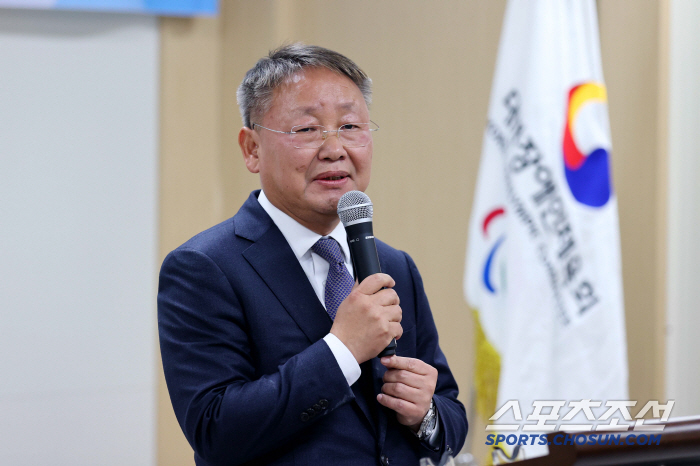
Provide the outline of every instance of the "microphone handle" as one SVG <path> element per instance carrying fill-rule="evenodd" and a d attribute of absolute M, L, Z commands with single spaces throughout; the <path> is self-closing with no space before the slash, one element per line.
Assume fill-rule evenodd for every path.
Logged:
<path fill-rule="evenodd" d="M 355 273 L 359 283 L 369 276 L 381 272 L 371 221 L 364 222 L 351 225 L 345 227 L 352 260 Z M 384 350 L 379 353 L 378 357 L 392 356 L 396 354 L 397 343 L 395 337 Z"/>

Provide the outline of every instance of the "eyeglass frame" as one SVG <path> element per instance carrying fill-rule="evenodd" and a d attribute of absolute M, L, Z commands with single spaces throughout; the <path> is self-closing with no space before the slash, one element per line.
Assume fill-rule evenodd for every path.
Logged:
<path fill-rule="evenodd" d="M 317 149 L 323 146 L 329 136 L 329 133 L 335 133 L 342 145 L 342 140 L 340 137 L 341 127 L 350 124 L 365 124 L 369 125 L 370 123 L 374 124 L 377 128 L 369 128 L 369 133 L 374 132 L 380 129 L 379 125 L 375 122 L 371 120 L 367 123 L 356 123 L 350 122 L 340 126 L 337 130 L 326 130 L 324 125 L 295 125 L 291 127 L 306 127 L 311 126 L 324 128 L 321 133 L 322 135 L 322 143 L 316 147 L 301 147 L 293 146 L 298 149 Z M 283 131 L 271 129 L 257 123 L 251 122 L 253 131 L 256 126 L 267 130 L 273 132 L 290 135 L 297 134 L 295 131 Z M 352 146 L 355 147 L 366 147 L 369 143 L 362 146 Z"/>

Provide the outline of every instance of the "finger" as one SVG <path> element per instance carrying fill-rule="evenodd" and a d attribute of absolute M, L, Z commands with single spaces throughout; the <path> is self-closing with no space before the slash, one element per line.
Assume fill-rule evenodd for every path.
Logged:
<path fill-rule="evenodd" d="M 433 368 L 424 362 L 418 359 L 396 356 L 387 357 L 381 358 L 381 363 L 388 368 L 404 370 L 418 374 L 424 375 L 428 375 L 432 372 Z"/>
<path fill-rule="evenodd" d="M 403 329 L 399 322 L 390 322 L 390 329 L 396 340 L 400 339 L 403 333 Z"/>
<path fill-rule="evenodd" d="M 390 369 L 383 375 L 383 383 L 400 383 L 418 389 L 422 389 L 429 386 L 429 383 L 425 380 L 425 376 L 404 370 Z"/>
<path fill-rule="evenodd" d="M 382 405 L 394 411 L 398 414 L 408 417 L 420 417 L 420 408 L 413 403 L 384 393 L 377 394 L 377 401 Z"/>
<path fill-rule="evenodd" d="M 402 308 L 396 304 L 391 306 L 387 306 L 383 307 L 382 311 L 384 315 L 389 322 L 401 322 L 402 318 Z"/>
<path fill-rule="evenodd" d="M 383 288 L 392 288 L 395 284 L 394 280 L 389 275 L 381 273 L 377 273 L 369 276 L 362 281 L 359 285 L 358 290 L 364 294 L 368 295 L 372 295 L 374 294 Z"/>
<path fill-rule="evenodd" d="M 385 383 L 382 387 L 382 393 L 389 395 L 395 398 L 401 399 L 417 405 L 424 403 L 426 398 L 422 392 L 422 391 L 414 387 L 401 383 Z"/>
<path fill-rule="evenodd" d="M 396 291 L 390 288 L 386 288 L 388 289 L 383 289 L 379 291 L 375 294 L 376 298 L 381 305 L 385 306 L 400 305 L 400 299 Z"/>

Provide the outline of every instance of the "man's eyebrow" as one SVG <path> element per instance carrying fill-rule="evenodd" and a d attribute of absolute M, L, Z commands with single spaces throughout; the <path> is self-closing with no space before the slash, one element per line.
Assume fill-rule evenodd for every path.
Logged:
<path fill-rule="evenodd" d="M 321 105 L 311 105 L 309 106 L 299 107 L 293 110 L 292 113 L 301 114 L 312 114 L 321 109 Z M 339 104 L 335 107 L 345 110 L 352 110 L 358 107 L 355 101 L 348 101 Z"/>
<path fill-rule="evenodd" d="M 311 114 L 318 110 L 320 107 L 317 105 L 313 105 L 311 106 L 299 107 L 295 109 L 291 112 L 301 114 Z"/>
<path fill-rule="evenodd" d="M 355 101 L 349 101 L 347 102 L 341 103 L 339 106 L 340 108 L 350 110 L 348 109 L 353 109 L 357 106 Z"/>

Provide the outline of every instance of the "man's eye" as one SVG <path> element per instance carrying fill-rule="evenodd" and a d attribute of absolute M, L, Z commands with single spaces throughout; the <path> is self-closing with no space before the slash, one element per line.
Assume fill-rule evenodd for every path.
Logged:
<path fill-rule="evenodd" d="M 313 132 L 319 130 L 315 127 L 295 127 L 293 131 L 296 133 L 306 133 Z"/>
<path fill-rule="evenodd" d="M 344 131 L 351 131 L 359 129 L 359 126 L 356 124 L 349 123 L 351 124 L 345 124 L 340 127 L 341 130 Z"/>

